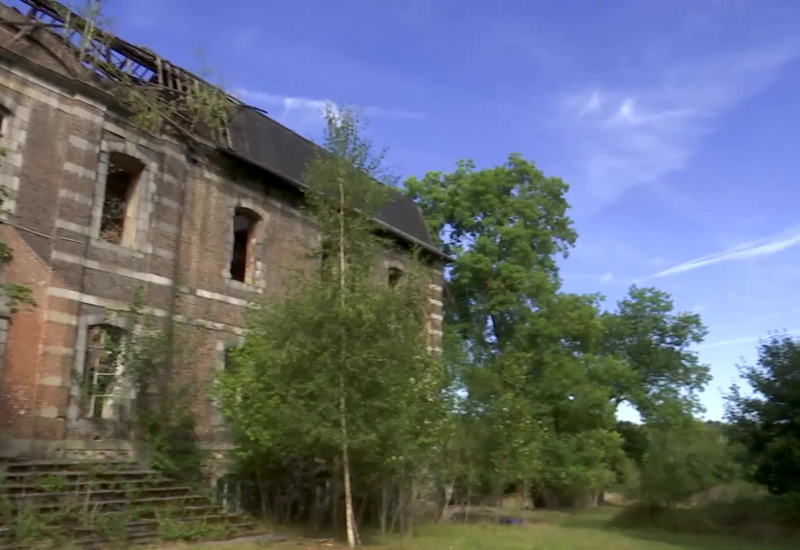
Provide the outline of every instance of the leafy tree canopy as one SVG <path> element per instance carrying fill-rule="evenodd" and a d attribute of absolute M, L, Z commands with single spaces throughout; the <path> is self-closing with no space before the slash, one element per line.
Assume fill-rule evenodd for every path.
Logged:
<path fill-rule="evenodd" d="M 774 493 L 780 494 L 800 491 L 800 342 L 785 334 L 772 336 L 759 345 L 757 364 L 740 366 L 740 374 L 750 387 L 751 392 L 745 393 L 737 386 L 733 386 L 727 398 L 726 416 L 730 424 L 729 433 L 732 439 L 744 447 L 756 481 L 766 486 Z"/>

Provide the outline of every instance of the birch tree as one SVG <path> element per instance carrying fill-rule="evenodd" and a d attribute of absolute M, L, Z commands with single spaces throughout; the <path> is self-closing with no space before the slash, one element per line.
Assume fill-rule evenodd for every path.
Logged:
<path fill-rule="evenodd" d="M 219 394 L 221 405 L 237 443 L 248 458 L 262 457 L 264 463 L 284 463 L 288 460 L 322 461 L 330 465 L 344 493 L 344 523 L 349 547 L 360 546 L 354 502 L 356 487 L 367 487 L 366 480 L 406 471 L 408 465 L 421 463 L 431 447 L 440 415 L 441 373 L 438 362 L 428 354 L 425 330 L 426 278 L 422 263 L 410 257 L 398 284 L 389 286 L 385 270 L 379 268 L 379 252 L 394 245 L 376 236 L 373 215 L 387 199 L 388 188 L 376 182 L 381 176 L 381 155 L 373 153 L 369 142 L 360 136 L 361 127 L 353 111 L 326 110 L 325 150 L 307 167 L 307 213 L 319 229 L 320 243 L 304 271 L 288 281 L 286 296 L 278 302 L 254 304 L 248 318 L 245 344 L 232 355 L 232 369 L 220 377 Z M 331 507 L 332 520 L 339 522 L 338 495 L 333 493 Z"/>

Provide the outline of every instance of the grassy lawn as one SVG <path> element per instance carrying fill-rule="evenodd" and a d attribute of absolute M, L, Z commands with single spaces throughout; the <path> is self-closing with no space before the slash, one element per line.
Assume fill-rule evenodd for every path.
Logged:
<path fill-rule="evenodd" d="M 549 513 L 539 512 L 531 515 L 531 520 L 524 525 L 507 525 L 487 524 L 465 525 L 455 524 L 426 526 L 419 529 L 414 537 L 396 538 L 385 541 L 371 541 L 369 548 L 385 550 L 575 550 L 588 549 L 621 550 L 784 550 L 790 547 L 748 542 L 735 539 L 676 535 L 650 531 L 622 531 L 605 527 L 613 512 L 612 508 L 578 514 Z M 246 550 L 341 550 L 347 547 L 328 542 L 317 543 L 298 540 L 279 544 L 222 544 L 202 547 L 211 549 Z M 187 549 L 191 546 L 177 546 L 170 549 Z"/>

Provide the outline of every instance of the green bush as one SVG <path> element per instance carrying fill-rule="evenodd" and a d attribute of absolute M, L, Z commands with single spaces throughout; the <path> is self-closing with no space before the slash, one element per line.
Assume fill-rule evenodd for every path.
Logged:
<path fill-rule="evenodd" d="M 694 508 L 678 508 L 657 504 L 640 504 L 628 507 L 615 516 L 612 521 L 613 526 L 623 528 L 653 528 L 666 531 L 691 534 L 740 536 L 745 538 L 770 539 L 800 538 L 800 493 L 795 493 L 777 496 L 773 495 L 743 498 L 727 502 L 717 502 Z"/>
<path fill-rule="evenodd" d="M 641 501 L 654 505 L 675 506 L 685 503 L 694 496 L 718 486 L 728 484 L 740 477 L 739 469 L 732 459 L 731 450 L 724 437 L 720 432 L 699 422 L 692 422 L 665 427 L 659 426 L 648 430 L 648 446 L 641 465 L 638 488 L 633 495 Z"/>

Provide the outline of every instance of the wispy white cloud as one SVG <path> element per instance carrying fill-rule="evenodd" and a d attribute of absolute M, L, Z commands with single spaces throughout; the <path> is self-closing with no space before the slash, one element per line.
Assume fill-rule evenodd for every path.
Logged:
<path fill-rule="evenodd" d="M 745 337 L 743 338 L 739 338 L 720 341 L 702 345 L 697 349 L 701 350 L 706 350 L 718 348 L 736 344 L 757 342 L 760 337 Z"/>
<path fill-rule="evenodd" d="M 612 282 L 613 280 L 613 273 L 611 272 L 607 272 L 600 277 L 600 283 L 604 284 L 608 284 Z"/>
<path fill-rule="evenodd" d="M 796 246 L 800 243 L 800 227 L 796 227 L 779 234 L 742 244 L 724 251 L 714 253 L 690 260 L 661 271 L 652 276 L 661 277 L 675 275 L 722 262 L 744 260 L 774 254 Z"/>
<path fill-rule="evenodd" d="M 239 88 L 233 91 L 233 95 L 245 102 L 263 108 L 279 121 L 300 131 L 305 130 L 310 126 L 315 128 L 320 126 L 322 121 L 322 114 L 326 105 L 330 105 L 335 111 L 342 107 L 331 99 L 295 97 L 280 95 L 262 91 Z M 371 106 L 356 107 L 366 118 L 420 119 L 425 117 L 423 113 L 408 110 Z"/>
<path fill-rule="evenodd" d="M 764 49 L 719 55 L 668 68 L 651 80 L 636 86 L 617 87 L 613 86 L 597 87 L 562 98 L 559 125 L 568 133 L 570 146 L 574 148 L 580 172 L 577 183 L 594 205 L 601 206 L 613 201 L 632 187 L 657 181 L 668 173 L 683 169 L 697 152 L 704 137 L 713 131 L 719 117 L 767 87 L 785 65 L 796 58 L 800 50 L 793 44 L 780 44 Z"/>
<path fill-rule="evenodd" d="M 652 269 L 656 269 L 661 270 L 669 265 L 669 261 L 662 257 L 658 256 L 650 259 L 648 263 Z"/>
<path fill-rule="evenodd" d="M 707 350 L 737 344 L 758 342 L 764 338 L 763 334 L 762 336 L 753 336 L 724 340 L 702 345 L 697 348 L 699 350 Z M 788 335 L 800 333 L 800 328 L 783 332 L 780 334 L 786 334 Z"/>
<path fill-rule="evenodd" d="M 586 99 L 582 101 L 577 111 L 577 115 L 581 117 L 585 116 L 600 109 L 603 104 L 603 100 L 598 89 L 594 89 Z"/>

